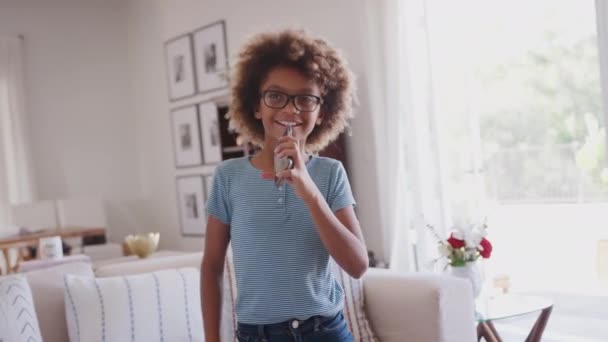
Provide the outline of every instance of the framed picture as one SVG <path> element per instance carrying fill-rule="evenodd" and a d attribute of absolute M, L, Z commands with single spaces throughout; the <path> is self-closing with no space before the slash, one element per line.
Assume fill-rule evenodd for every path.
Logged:
<path fill-rule="evenodd" d="M 193 33 L 195 64 L 198 89 L 201 93 L 228 87 L 228 65 L 225 22 L 222 20 L 203 27 L 197 30 Z"/>
<path fill-rule="evenodd" d="M 204 236 L 206 225 L 206 210 L 203 180 L 202 176 L 199 175 L 195 176 L 183 176 L 177 177 L 176 183 L 178 202 L 178 209 L 180 220 L 181 230 L 182 236 Z"/>
<path fill-rule="evenodd" d="M 169 99 L 173 101 L 196 94 L 196 82 L 194 70 L 194 63 L 192 49 L 192 38 L 190 34 L 186 34 L 172 39 L 165 43 L 165 50 L 166 64 L 168 83 Z"/>
<path fill-rule="evenodd" d="M 203 155 L 204 164 L 212 164 L 220 162 L 222 159 L 222 147 L 219 127 L 217 106 L 214 102 L 199 103 L 200 127 Z"/>
<path fill-rule="evenodd" d="M 171 119 L 174 153 L 175 164 L 177 168 L 202 165 L 201 141 L 200 126 L 197 106 L 193 105 L 176 109 L 171 112 Z"/>

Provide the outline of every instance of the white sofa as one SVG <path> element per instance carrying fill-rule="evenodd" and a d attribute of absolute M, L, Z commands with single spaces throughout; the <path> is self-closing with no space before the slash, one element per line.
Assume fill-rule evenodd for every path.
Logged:
<path fill-rule="evenodd" d="M 366 311 L 373 329 L 382 342 L 469 342 L 476 341 L 472 294 L 470 287 L 465 281 L 447 276 L 415 274 L 400 275 L 384 269 L 370 269 L 363 278 Z M 101 277 L 119 276 L 144 273 L 166 269 L 185 267 L 193 267 L 200 268 L 202 253 L 188 253 L 188 254 L 102 265 L 94 270 L 90 264 L 76 263 L 61 265 L 42 270 L 24 273 L 31 289 L 43 341 L 48 342 L 67 342 L 64 299 L 60 295 L 63 291 L 63 274 L 68 273 Z M 130 337 L 125 337 L 125 341 L 130 341 Z"/>

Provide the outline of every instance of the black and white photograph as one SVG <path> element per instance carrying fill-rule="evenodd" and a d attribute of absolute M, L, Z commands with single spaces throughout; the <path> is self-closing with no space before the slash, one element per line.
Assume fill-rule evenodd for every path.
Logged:
<path fill-rule="evenodd" d="M 199 103 L 200 123 L 200 127 L 204 164 L 214 164 L 220 162 L 222 159 L 222 149 L 219 126 L 217 105 L 213 102 Z"/>
<path fill-rule="evenodd" d="M 171 116 L 175 166 L 179 168 L 201 165 L 203 161 L 202 159 L 201 142 L 200 126 L 197 106 L 193 105 L 176 109 L 172 111 Z"/>
<path fill-rule="evenodd" d="M 205 210 L 206 202 L 206 197 L 204 187 L 203 176 L 197 175 L 195 176 L 183 176 L 177 177 L 176 182 L 178 201 L 178 210 L 180 218 L 181 232 L 183 236 L 204 236 L 206 224 L 206 214 Z"/>
<path fill-rule="evenodd" d="M 194 50 L 198 91 L 202 93 L 214 90 L 222 89 L 228 87 L 228 66 L 225 23 L 223 20 L 203 27 L 193 32 Z"/>
<path fill-rule="evenodd" d="M 216 71 L 217 69 L 217 56 L 216 45 L 215 43 L 211 43 L 205 47 L 204 55 L 205 63 L 205 72 L 207 73 L 211 73 Z"/>
<path fill-rule="evenodd" d="M 192 48 L 192 35 L 186 34 L 165 42 L 165 51 L 169 97 L 171 101 L 173 101 L 191 96 L 196 94 L 196 79 L 194 71 L 194 64 Z"/>
<path fill-rule="evenodd" d="M 184 193 L 185 205 L 185 211 L 186 209 L 185 216 L 189 219 L 198 219 L 199 217 L 198 209 L 197 204 L 196 193 L 186 193 L 185 195 Z"/>

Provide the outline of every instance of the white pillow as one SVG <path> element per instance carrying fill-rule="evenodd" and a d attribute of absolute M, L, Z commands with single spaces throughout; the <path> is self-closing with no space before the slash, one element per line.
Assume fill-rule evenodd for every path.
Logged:
<path fill-rule="evenodd" d="M 70 275 L 65 276 L 66 289 L 65 293 L 66 319 L 71 342 L 98 341 L 118 342 L 125 341 L 163 341 L 170 342 L 193 341 L 204 341 L 200 300 L 199 271 L 194 268 L 181 268 L 121 277 L 95 278 Z"/>
<path fill-rule="evenodd" d="M 40 270 L 23 273 L 31 289 L 32 296 L 36 304 L 36 308 L 40 329 L 45 342 L 64 342 L 68 341 L 68 334 L 65 316 L 64 291 L 64 274 L 71 274 L 92 277 L 94 276 L 90 263 L 73 262 L 59 265 Z"/>
<path fill-rule="evenodd" d="M 0 277 L 0 341 L 23 342 L 40 342 L 42 341 L 31 291 L 26 279 L 22 276 L 19 275 L 15 276 L 10 276 Z"/>

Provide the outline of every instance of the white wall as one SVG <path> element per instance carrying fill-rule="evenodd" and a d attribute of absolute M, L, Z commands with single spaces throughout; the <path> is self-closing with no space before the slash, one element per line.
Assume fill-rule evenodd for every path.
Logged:
<path fill-rule="evenodd" d="M 125 4 L 121 1 L 82 0 L 40 1 L 22 0 L 18 1 L 0 1 L 0 34 L 11 35 L 22 34 L 25 38 L 25 70 L 26 102 L 38 194 L 41 199 L 52 199 L 65 197 L 100 196 L 108 200 L 110 234 L 118 238 L 130 227 L 129 218 L 130 205 L 139 195 L 134 114 L 132 110 L 128 75 Z"/>
<path fill-rule="evenodd" d="M 229 56 L 234 56 L 240 46 L 251 33 L 290 26 L 303 27 L 326 38 L 336 46 L 343 50 L 358 77 L 360 105 L 357 109 L 357 117 L 353 123 L 353 136 L 349 140 L 351 180 L 358 203 L 357 211 L 369 248 L 381 252 L 383 247 L 381 230 L 379 225 L 375 179 L 375 157 L 373 152 L 372 115 L 365 91 L 366 45 L 364 32 L 366 24 L 364 0 L 304 1 L 278 1 L 274 0 L 242 1 L 233 0 L 221 1 L 179 0 L 167 1 L 133 0 L 128 2 L 129 46 L 134 48 L 130 59 L 137 119 L 139 166 L 143 189 L 150 215 L 148 224 L 163 235 L 162 243 L 169 247 L 201 249 L 202 239 L 181 237 L 179 233 L 175 189 L 175 175 L 180 174 L 210 173 L 213 169 L 202 167 L 176 172 L 173 166 L 169 120 L 170 108 L 197 103 L 225 92 L 197 96 L 169 104 L 167 93 L 162 49 L 164 41 L 221 19 L 226 20 Z"/>
<path fill-rule="evenodd" d="M 101 196 L 108 200 L 110 232 L 116 240 L 132 231 L 161 231 L 161 248 L 196 250 L 202 249 L 202 238 L 183 238 L 180 233 L 175 190 L 175 175 L 211 173 L 213 168 L 204 167 L 175 171 L 170 130 L 170 109 L 221 95 L 226 96 L 226 91 L 197 96 L 169 104 L 168 100 L 163 45 L 166 40 L 221 19 L 226 21 L 229 53 L 232 57 L 248 36 L 255 32 L 292 26 L 303 27 L 324 37 L 343 50 L 358 77 L 360 102 L 353 125 L 353 136 L 349 140 L 349 160 L 352 185 L 359 205 L 357 211 L 369 248 L 381 252 L 383 247 L 377 207 L 371 114 L 365 90 L 367 55 L 366 33 L 365 0 L 303 1 L 262 0 L 258 1 L 130 0 L 0 0 L 0 34 L 23 34 L 26 39 L 26 88 L 34 164 L 40 197 L 44 199 L 80 196 Z"/>

